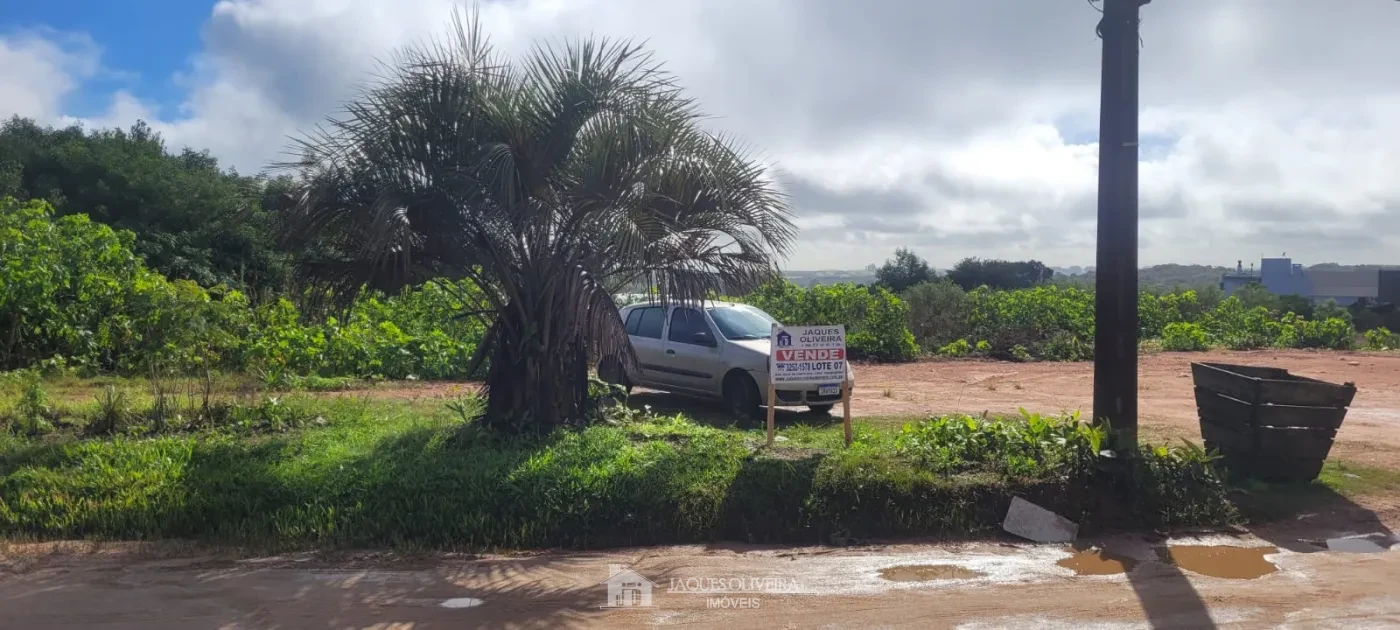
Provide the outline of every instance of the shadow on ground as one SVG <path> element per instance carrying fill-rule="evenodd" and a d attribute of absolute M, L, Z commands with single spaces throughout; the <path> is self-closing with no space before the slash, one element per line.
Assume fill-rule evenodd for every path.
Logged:
<path fill-rule="evenodd" d="M 153 628 L 221 627 L 228 628 L 366 627 L 379 628 L 549 628 L 590 626 L 606 597 L 605 587 L 557 579 L 558 558 L 511 558 L 426 562 L 373 560 L 373 568 L 359 568 L 354 560 L 326 563 L 308 555 L 243 561 L 198 559 L 152 560 L 76 555 L 39 560 L 33 567 L 0 583 L 0 614 L 16 627 L 39 628 L 106 626 Z M 587 562 L 586 556 L 561 562 Z M 598 582 L 608 577 L 599 571 Z"/>
<path fill-rule="evenodd" d="M 628 397 L 629 406 L 639 410 L 649 407 L 653 413 L 665 415 L 683 413 L 694 421 L 720 428 L 733 427 L 745 429 L 763 428 L 767 425 L 761 411 L 758 418 L 740 419 L 731 414 L 720 402 L 655 391 L 638 389 Z M 775 409 L 775 424 L 780 427 L 797 425 L 822 426 L 841 423 L 840 408 L 836 408 L 830 413 L 814 413 L 802 407 L 780 408 Z"/>
<path fill-rule="evenodd" d="M 1249 533 L 1277 548 L 1299 553 L 1329 552 L 1328 539 L 1363 537 L 1375 545 L 1374 550 L 1380 551 L 1398 544 L 1395 535 L 1386 522 L 1395 520 L 1392 514 L 1388 519 L 1320 482 L 1284 484 L 1269 484 L 1247 481 L 1232 490 L 1232 499 L 1247 521 Z M 1192 584 L 1188 574 L 1170 562 L 1149 562 L 1126 575 L 1152 628 L 1215 628 L 1217 623 L 1210 615 L 1210 605 Z"/>
<path fill-rule="evenodd" d="M 1396 544 L 1396 535 L 1385 522 L 1394 522 L 1396 514 L 1381 515 L 1320 482 L 1287 484 L 1268 484 L 1256 483 L 1236 489 L 1232 498 L 1248 521 L 1250 532 L 1280 548 L 1300 553 L 1327 551 L 1327 539 L 1361 536 L 1386 541 L 1385 547 Z"/>

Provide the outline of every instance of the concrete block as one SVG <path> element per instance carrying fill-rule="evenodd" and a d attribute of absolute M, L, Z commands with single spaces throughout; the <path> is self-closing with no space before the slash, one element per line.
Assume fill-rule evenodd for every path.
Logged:
<path fill-rule="evenodd" d="M 1011 534 L 1037 542 L 1046 543 L 1060 543 L 1073 541 L 1077 536 L 1078 524 L 1055 513 L 1018 497 L 1014 496 L 1003 524 L 1003 529 Z"/>

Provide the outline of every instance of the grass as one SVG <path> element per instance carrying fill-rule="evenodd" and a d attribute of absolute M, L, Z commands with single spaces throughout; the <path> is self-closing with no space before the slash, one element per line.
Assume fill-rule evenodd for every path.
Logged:
<path fill-rule="evenodd" d="M 1365 509 L 1357 505 L 1356 501 L 1369 496 L 1400 496 L 1400 472 L 1379 468 L 1354 464 L 1331 458 L 1326 463 L 1317 480 L 1303 483 L 1269 483 L 1256 480 L 1241 480 L 1232 487 L 1233 500 L 1239 507 L 1245 517 L 1252 521 L 1265 522 L 1292 517 L 1301 513 L 1315 511 L 1338 511 L 1356 514 L 1357 518 L 1367 518 Z"/>
<path fill-rule="evenodd" d="M 1141 488 L 1123 493 L 1097 471 L 1048 453 L 1056 447 L 1027 441 L 1021 420 L 984 420 L 926 429 L 922 420 L 905 429 L 882 422 L 856 422 L 854 446 L 844 449 L 839 422 L 786 426 L 778 448 L 765 449 L 763 430 L 701 426 L 680 415 L 625 414 L 619 419 L 541 437 L 502 436 L 472 422 L 481 402 L 467 395 L 444 403 L 296 396 L 262 397 L 237 413 L 264 420 L 254 426 L 170 427 L 156 435 L 148 425 L 134 425 L 111 436 L 88 437 L 84 426 L 30 439 L 0 432 L 0 539 L 195 539 L 265 548 L 401 546 L 452 549 L 579 547 L 718 540 L 821 543 L 913 535 L 967 535 L 996 531 L 1012 496 L 1022 496 L 1095 527 L 1211 524 L 1234 518 L 1219 482 L 1176 452 L 1147 462 Z M 985 451 L 972 460 L 929 442 L 957 438 L 961 454 L 1018 444 L 1021 466 L 1007 467 Z M 138 407 L 150 401 L 130 400 L 107 407 Z M 90 412 L 101 412 L 101 401 L 89 401 Z"/>
<path fill-rule="evenodd" d="M 1317 482 L 1345 497 L 1353 498 L 1370 495 L 1385 494 L 1400 494 L 1400 472 L 1374 467 L 1351 464 L 1338 460 L 1333 460 L 1326 463 Z"/>

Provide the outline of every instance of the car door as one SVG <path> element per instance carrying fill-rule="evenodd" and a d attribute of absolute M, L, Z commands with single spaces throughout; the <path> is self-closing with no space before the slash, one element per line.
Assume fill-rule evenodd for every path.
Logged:
<path fill-rule="evenodd" d="M 637 307 L 629 313 L 626 323 L 628 334 L 639 364 L 640 372 L 634 379 L 635 384 L 646 386 L 656 386 L 666 382 L 661 378 L 664 365 L 663 331 L 666 310 L 659 306 Z"/>
<path fill-rule="evenodd" d="M 720 380 L 723 375 L 718 340 L 713 329 L 700 309 L 677 305 L 671 311 L 664 344 L 664 373 L 660 376 L 674 386 L 698 393 L 718 393 Z"/>

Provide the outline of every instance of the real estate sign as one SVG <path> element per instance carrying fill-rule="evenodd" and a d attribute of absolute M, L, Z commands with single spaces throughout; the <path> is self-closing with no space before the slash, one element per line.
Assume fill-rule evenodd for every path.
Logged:
<path fill-rule="evenodd" d="M 846 379 L 846 349 L 844 325 L 792 327 L 773 326 L 770 340 L 770 383 L 796 383 L 839 384 Z"/>

